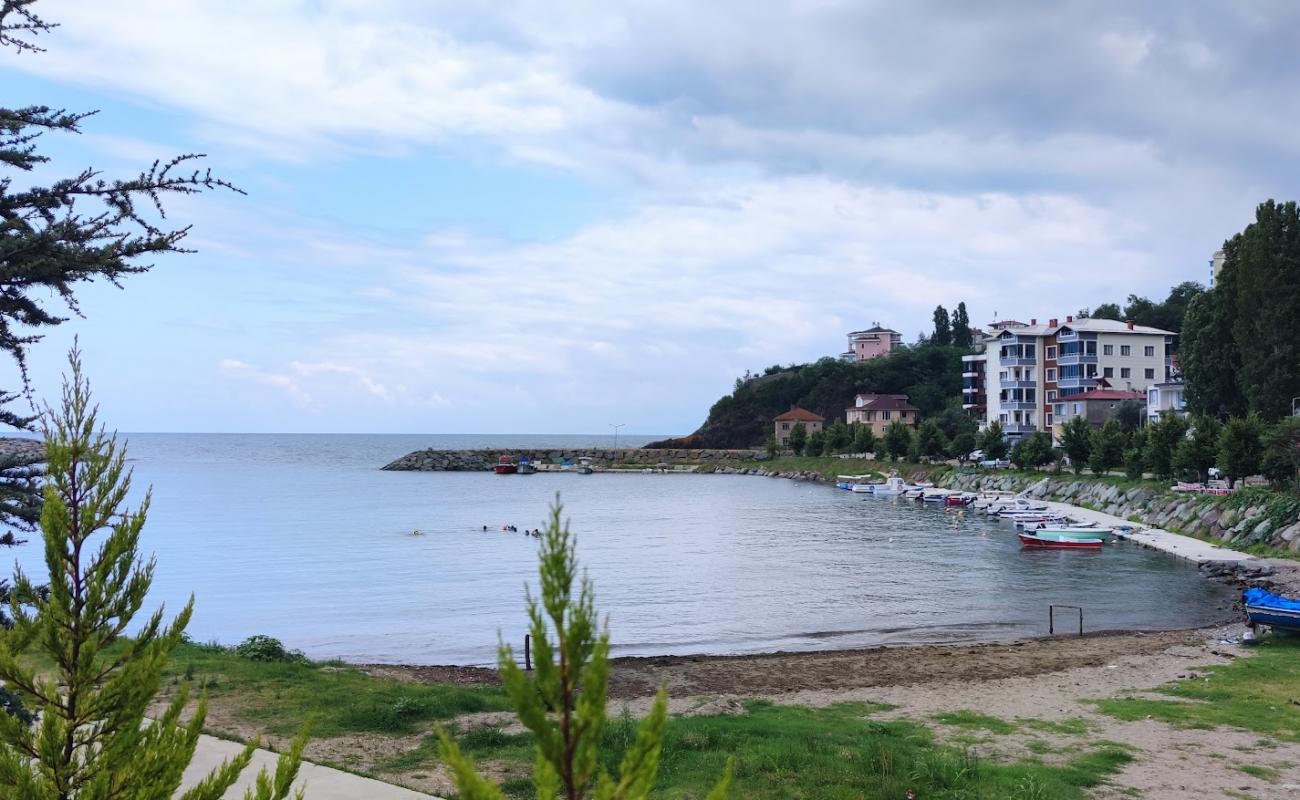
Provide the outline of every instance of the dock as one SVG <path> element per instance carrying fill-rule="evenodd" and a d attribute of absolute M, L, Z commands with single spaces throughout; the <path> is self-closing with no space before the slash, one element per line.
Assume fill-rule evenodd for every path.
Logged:
<path fill-rule="evenodd" d="M 1207 562 L 1234 562 L 1257 561 L 1264 564 L 1264 559 L 1195 538 L 1155 528 L 1149 528 L 1121 518 L 1066 503 L 1043 501 L 1052 511 L 1067 515 L 1083 523 L 1095 523 L 1102 527 L 1117 528 L 1122 525 L 1133 529 L 1128 532 L 1115 529 L 1116 536 L 1171 555 L 1200 564 Z"/>

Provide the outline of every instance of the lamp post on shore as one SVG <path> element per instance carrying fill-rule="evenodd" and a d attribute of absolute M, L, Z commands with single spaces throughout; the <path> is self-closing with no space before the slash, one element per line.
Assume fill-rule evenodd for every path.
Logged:
<path fill-rule="evenodd" d="M 617 450 L 618 446 L 618 433 L 620 428 L 626 426 L 626 423 L 612 424 L 612 423 L 608 425 L 614 429 L 614 449 Z"/>

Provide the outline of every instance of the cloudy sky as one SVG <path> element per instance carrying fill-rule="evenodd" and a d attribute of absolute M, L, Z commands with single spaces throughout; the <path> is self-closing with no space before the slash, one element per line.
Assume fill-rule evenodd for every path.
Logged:
<path fill-rule="evenodd" d="M 71 336 L 78 333 L 107 419 L 125 431 L 554 432 L 689 432 L 743 371 L 841 352 L 846 331 L 880 321 L 915 339 L 937 303 L 966 302 L 975 323 L 998 317 L 1045 318 L 1206 277 L 1208 256 L 1269 197 L 1294 200 L 1300 168 L 1300 7 L 1292 2 L 1178 3 L 579 2 L 380 0 L 52 0 L 35 8 L 59 27 L 39 54 L 0 53 L 0 104 L 99 109 L 82 134 L 42 140 L 60 176 L 90 164 L 123 176 L 173 153 L 196 151 L 249 194 L 212 194 L 170 204 L 173 221 L 193 225 L 193 255 L 167 257 L 121 290 L 93 286 L 82 293 L 85 316 L 53 332 L 32 354 L 37 392 L 53 390 Z"/>

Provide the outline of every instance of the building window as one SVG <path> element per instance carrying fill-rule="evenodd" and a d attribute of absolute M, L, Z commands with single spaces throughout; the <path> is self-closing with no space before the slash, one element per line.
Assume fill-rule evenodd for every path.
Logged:
<path fill-rule="evenodd" d="M 1073 414 L 1078 417 L 1081 413 L 1081 404 L 1076 401 L 1073 405 Z"/>
<path fill-rule="evenodd" d="M 1046 380 L 1049 382 L 1055 382 L 1057 379 L 1057 368 L 1048 368 L 1046 371 Z"/>
<path fill-rule="evenodd" d="M 1149 380 L 1154 379 L 1155 375 L 1155 371 L 1152 367 L 1145 370 L 1145 378 Z"/>
<path fill-rule="evenodd" d="M 888 421 L 891 417 L 891 412 L 887 410 L 881 412 L 882 414 L 882 420 Z"/>
<path fill-rule="evenodd" d="M 1046 415 L 1046 426 L 1049 427 L 1053 426 L 1053 415 L 1050 411 Z"/>
<path fill-rule="evenodd" d="M 787 432 L 790 428 L 790 423 L 786 422 L 782 422 L 782 430 Z"/>
<path fill-rule="evenodd" d="M 1112 356 L 1113 354 L 1114 346 L 1110 344 L 1104 344 L 1103 347 L 1103 355 L 1108 356 Z"/>
<path fill-rule="evenodd" d="M 1108 378 L 1113 378 L 1114 374 L 1114 371 L 1112 367 L 1104 367 L 1103 370 L 1103 377 Z"/>
<path fill-rule="evenodd" d="M 1057 358 L 1057 346 L 1046 346 L 1046 358 L 1050 360 Z"/>
<path fill-rule="evenodd" d="M 1155 346 L 1149 345 L 1144 347 L 1144 353 L 1145 357 L 1154 357 L 1155 353 Z"/>
<path fill-rule="evenodd" d="M 1055 416 L 1059 418 L 1064 415 L 1064 404 L 1059 404 L 1059 403 L 1053 406 Z"/>
<path fill-rule="evenodd" d="M 1131 356 L 1131 345 L 1120 345 L 1120 356 Z"/>
<path fill-rule="evenodd" d="M 1131 377 L 1131 369 L 1126 367 L 1121 368 L 1120 375 L 1121 379 L 1127 379 Z"/>
<path fill-rule="evenodd" d="M 1057 396 L 1057 390 L 1046 390 L 1046 402 L 1050 403 L 1054 402 Z"/>

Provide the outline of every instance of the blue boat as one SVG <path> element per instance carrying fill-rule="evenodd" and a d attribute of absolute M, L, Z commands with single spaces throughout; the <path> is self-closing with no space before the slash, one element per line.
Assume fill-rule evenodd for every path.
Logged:
<path fill-rule="evenodd" d="M 1259 588 L 1252 588 L 1243 592 L 1243 599 L 1248 620 L 1254 624 L 1292 630 L 1300 631 L 1300 601 L 1271 593 Z"/>

